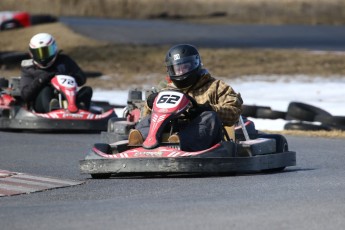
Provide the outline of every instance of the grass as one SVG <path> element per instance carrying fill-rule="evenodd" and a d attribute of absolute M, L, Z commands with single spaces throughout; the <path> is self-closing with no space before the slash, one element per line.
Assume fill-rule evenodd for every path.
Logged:
<path fill-rule="evenodd" d="M 280 134 L 284 135 L 303 136 L 312 137 L 333 138 L 337 138 L 345 139 L 345 131 L 338 130 L 326 131 L 308 131 L 296 130 L 292 130 L 274 131 L 264 130 L 264 132 L 269 133 Z"/>
<path fill-rule="evenodd" d="M 101 71 L 108 77 L 96 78 L 89 78 L 87 84 L 93 87 L 108 89 L 112 89 L 117 88 L 126 89 L 130 87 L 142 87 L 143 84 L 154 85 L 165 76 L 164 58 L 165 54 L 169 47 L 161 46 L 140 46 L 111 44 L 100 42 L 80 36 L 59 23 L 53 23 L 9 31 L 0 32 L 0 46 L 3 47 L 3 51 L 27 51 L 28 42 L 33 35 L 43 31 L 53 34 L 57 39 L 59 48 L 64 50 L 68 54 L 73 57 L 80 66 L 85 70 Z M 244 75 L 271 74 L 301 74 L 310 75 L 310 77 L 317 76 L 327 77 L 335 75 L 345 75 L 345 59 L 342 54 L 329 52 L 317 53 L 300 50 L 239 49 L 200 49 L 204 64 L 210 71 L 215 76 L 226 78 L 233 78 L 240 77 Z M 335 138 L 345 138 L 345 131 L 322 132 L 284 131 L 283 134 L 291 135 L 316 136 Z M 20 64 L 13 66 L 2 66 L 0 72 L 0 77 L 20 76 Z"/>
<path fill-rule="evenodd" d="M 164 57 L 169 47 L 165 46 L 143 46 L 111 44 L 97 41 L 87 38 L 75 33 L 60 23 L 54 23 L 34 26 L 22 29 L 10 31 L 5 31 L 0 33 L 0 46 L 3 47 L 2 51 L 21 51 L 26 52 L 29 40 L 35 34 L 44 31 L 53 34 L 57 41 L 59 48 L 74 58 L 77 62 L 84 70 L 100 71 L 109 77 L 98 79 L 89 79 L 88 84 L 94 87 L 108 88 L 126 88 L 130 85 L 155 84 L 165 75 Z M 301 74 L 310 75 L 310 77 L 317 76 L 327 77 L 337 75 L 345 75 L 345 59 L 343 53 L 323 52 L 313 52 L 301 50 L 249 49 L 215 49 L 201 48 L 200 51 L 204 66 L 215 76 L 229 79 L 236 78 L 246 75 L 277 75 L 281 74 L 288 75 L 297 75 Z M 1 66 L 0 75 L 7 77 L 20 75 L 20 64 L 13 66 Z"/>
<path fill-rule="evenodd" d="M 50 0 L 20 1 L 20 5 L 16 0 L 0 0 L 0 9 L 5 10 L 23 10 L 31 13 L 38 14 L 46 13 L 58 16 L 86 16 L 97 17 L 120 18 L 165 18 L 188 19 L 196 21 L 205 21 L 206 17 L 208 22 L 211 16 L 216 23 L 248 23 L 281 24 L 344 24 L 345 20 L 345 2 L 342 0 L 192 0 L 188 1 L 184 0 L 99 0 Z"/>

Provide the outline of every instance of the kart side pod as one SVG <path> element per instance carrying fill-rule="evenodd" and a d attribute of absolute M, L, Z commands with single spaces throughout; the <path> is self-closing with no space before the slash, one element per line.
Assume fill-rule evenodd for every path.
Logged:
<path fill-rule="evenodd" d="M 257 138 L 257 139 L 242 141 L 239 142 L 240 146 L 238 150 L 238 155 L 241 156 L 253 156 L 267 154 L 274 153 L 277 151 L 276 148 L 276 140 L 274 139 L 261 138 Z"/>

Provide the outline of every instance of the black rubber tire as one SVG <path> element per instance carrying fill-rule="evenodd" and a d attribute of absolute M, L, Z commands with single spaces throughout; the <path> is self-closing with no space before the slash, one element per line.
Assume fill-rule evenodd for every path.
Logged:
<path fill-rule="evenodd" d="M 284 129 L 287 130 L 294 130 L 311 131 L 323 131 L 321 130 L 330 131 L 331 129 L 331 127 L 324 125 L 320 125 L 310 124 L 302 122 L 291 122 L 286 124 L 285 123 Z"/>
<path fill-rule="evenodd" d="M 35 15 L 31 15 L 30 19 L 31 23 L 31 25 L 35 25 L 39 24 L 50 23 L 56 22 L 58 21 L 57 17 L 51 16 L 53 15 L 45 14 L 39 14 Z"/>
<path fill-rule="evenodd" d="M 8 65 L 20 65 L 21 61 L 30 58 L 30 55 L 28 53 L 22 52 L 7 52 L 9 53 L 5 53 L 0 56 L 1 62 L 1 64 Z"/>
<path fill-rule="evenodd" d="M 279 153 L 285 152 L 289 151 L 288 143 L 285 137 L 281 135 L 277 134 L 261 134 L 257 137 L 268 138 L 272 138 L 276 140 L 276 152 Z M 262 170 L 263 173 L 271 173 L 283 171 L 286 167 L 281 167 L 277 168 L 269 169 L 266 170 Z"/>
<path fill-rule="evenodd" d="M 13 19 L 9 20 L 8 20 L 1 23 L 0 27 L 0 31 L 7 30 L 15 29 L 17 28 L 21 28 L 22 26 L 17 20 Z"/>
<path fill-rule="evenodd" d="M 240 114 L 246 117 L 258 118 L 257 117 L 257 111 L 259 108 L 262 109 L 271 109 L 270 107 L 264 106 L 248 105 L 242 105 L 242 114 Z"/>
<path fill-rule="evenodd" d="M 329 125 L 334 127 L 341 126 L 345 126 L 345 116 L 338 116 L 322 115 L 318 115 L 315 117 L 315 121 L 318 121 L 325 125 Z"/>
<path fill-rule="evenodd" d="M 308 104 L 297 102 L 291 102 L 288 107 L 286 118 L 288 120 L 293 120 L 310 121 L 314 121 L 316 115 L 331 115 L 330 113 L 324 110 L 314 106 Z"/>
<path fill-rule="evenodd" d="M 264 138 L 275 139 L 276 141 L 276 152 L 278 153 L 285 152 L 289 151 L 288 143 L 285 137 L 279 134 L 260 134 L 259 133 L 258 138 Z"/>
<path fill-rule="evenodd" d="M 106 154 L 112 154 L 110 145 L 105 143 L 95 143 L 94 146 L 96 148 L 100 151 Z"/>
<path fill-rule="evenodd" d="M 109 173 L 104 173 L 100 174 L 91 174 L 91 177 L 94 179 L 107 179 L 111 177 L 111 174 Z"/>
<path fill-rule="evenodd" d="M 345 117 L 340 116 L 322 115 L 318 115 L 315 117 L 315 121 L 321 122 L 322 124 L 323 125 L 331 127 L 332 130 L 345 130 Z"/>
<path fill-rule="evenodd" d="M 1 89 L 8 88 L 9 84 L 9 83 L 8 79 L 2 78 L 0 78 L 0 89 L 3 88 Z"/>
<path fill-rule="evenodd" d="M 258 108 L 256 114 L 257 118 L 268 119 L 285 119 L 286 115 L 286 112 L 278 111 L 273 110 L 269 108 Z"/>
<path fill-rule="evenodd" d="M 103 75 L 103 73 L 98 71 L 83 71 L 86 77 L 89 78 L 94 78 L 99 77 Z"/>

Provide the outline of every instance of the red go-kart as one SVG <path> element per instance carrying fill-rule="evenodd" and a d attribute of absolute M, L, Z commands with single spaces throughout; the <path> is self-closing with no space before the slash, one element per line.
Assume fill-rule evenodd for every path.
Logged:
<path fill-rule="evenodd" d="M 7 86 L 4 85 L 5 80 L 1 78 L 2 88 L 0 96 L 0 130 L 22 130 L 45 131 L 64 131 L 71 132 L 75 131 L 92 132 L 99 132 L 107 129 L 108 121 L 110 118 L 114 119 L 123 120 L 122 118 L 118 118 L 113 108 L 106 111 L 102 110 L 102 108 L 92 105 L 90 111 L 78 108 L 76 102 L 77 85 L 73 77 L 65 75 L 57 75 L 51 79 L 51 83 L 57 93 L 59 100 L 59 105 L 48 113 L 37 113 L 21 99 L 19 90 L 20 78 L 12 78 Z"/>
<path fill-rule="evenodd" d="M 153 174 L 184 174 L 199 173 L 204 174 L 227 173 L 246 172 L 269 171 L 278 171 L 283 169 L 288 166 L 294 166 L 296 163 L 296 152 L 288 151 L 288 144 L 286 140 L 283 136 L 274 134 L 259 134 L 253 139 L 250 138 L 241 117 L 240 121 L 242 126 L 245 139 L 229 138 L 234 135 L 227 135 L 226 129 L 224 129 L 224 140 L 207 149 L 199 151 L 191 152 L 185 151 L 181 149 L 178 143 L 168 143 L 164 138 L 163 131 L 171 124 L 176 124 L 176 119 L 188 119 L 188 109 L 193 106 L 197 106 L 196 102 L 192 103 L 186 95 L 181 92 L 168 90 L 160 92 L 154 102 L 151 118 L 150 130 L 148 136 L 142 146 L 128 146 L 128 140 L 122 140 L 112 143 L 96 143 L 85 157 L 85 159 L 80 161 L 80 169 L 82 173 L 90 174 L 94 178 L 107 178 L 111 176 L 116 176 L 132 174 L 138 174 L 142 175 Z M 117 127 L 123 127 L 125 121 L 121 121 Z M 131 128 L 134 122 L 128 122 L 128 124 Z M 125 127 L 121 130 L 128 130 Z M 116 131 L 121 129 L 115 128 Z"/>

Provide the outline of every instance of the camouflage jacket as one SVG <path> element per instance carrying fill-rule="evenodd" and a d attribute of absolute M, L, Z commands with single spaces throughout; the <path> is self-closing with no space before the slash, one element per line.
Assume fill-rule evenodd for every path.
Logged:
<path fill-rule="evenodd" d="M 224 125 L 228 126 L 232 126 L 237 122 L 242 111 L 241 106 L 242 108 L 243 101 L 240 94 L 235 92 L 232 87 L 223 82 L 212 77 L 207 70 L 203 70 L 203 74 L 201 78 L 195 85 L 183 91 L 195 99 L 198 104 L 208 103 L 212 108 L 218 114 Z M 166 80 L 158 85 L 158 89 L 166 89 L 177 88 L 170 80 Z"/>

